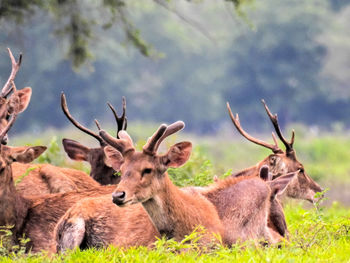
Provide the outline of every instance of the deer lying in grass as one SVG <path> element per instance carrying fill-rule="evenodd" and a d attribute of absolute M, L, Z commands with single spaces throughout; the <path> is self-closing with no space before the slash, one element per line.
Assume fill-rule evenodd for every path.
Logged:
<path fill-rule="evenodd" d="M 13 242 L 15 242 L 24 235 L 29 238 L 28 248 L 35 252 L 42 250 L 52 251 L 54 244 L 52 236 L 54 228 L 58 221 L 72 205 L 85 198 L 89 197 L 100 196 L 108 194 L 111 195 L 115 189 L 115 185 L 109 186 L 98 186 L 85 191 L 73 191 L 65 193 L 43 195 L 37 196 L 25 196 L 15 188 L 11 165 L 15 162 L 26 163 L 30 162 L 36 158 L 47 148 L 43 146 L 25 147 L 11 147 L 0 144 L 0 208 L 2 212 L 0 214 L 0 225 L 10 225 L 14 226 L 12 230 L 13 234 Z M 4 138 L 16 119 L 17 110 L 12 116 L 4 129 L 0 130 L 0 141 Z M 87 175 L 89 179 L 94 180 Z"/>
<path fill-rule="evenodd" d="M 126 247 L 143 245 L 144 246 L 151 246 L 161 234 L 156 230 L 144 208 L 139 204 L 128 206 L 122 208 L 112 203 L 112 199 L 110 195 L 100 197 L 87 198 L 72 206 L 58 222 L 54 232 L 57 252 L 60 252 L 78 247 L 82 249 L 93 247 L 107 246 L 111 244 L 118 246 Z M 256 233 L 263 232 L 267 235 L 263 238 L 268 238 L 272 243 L 280 241 L 282 237 L 277 232 L 272 229 L 268 228 L 266 232 L 266 213 L 267 209 L 257 209 L 255 220 L 264 220 L 265 224 L 257 224 L 254 219 L 243 217 L 248 214 L 243 212 L 251 207 L 251 202 L 245 197 L 245 204 L 236 204 L 242 201 L 242 196 L 250 195 L 255 196 L 260 194 L 256 192 L 255 184 L 261 186 L 261 181 L 254 177 L 228 178 L 208 187 L 196 188 L 189 187 L 181 189 L 183 192 L 196 196 L 200 193 L 213 203 L 217 210 L 220 218 L 224 225 L 224 243 L 230 245 L 238 240 L 227 238 L 233 236 L 245 239 L 258 236 Z M 270 183 L 271 193 L 270 198 L 273 198 L 278 194 L 283 191 L 290 180 L 295 174 L 281 177 Z M 268 166 L 263 166 L 260 172 L 263 178 L 268 171 Z M 162 231 L 169 238 L 174 234 L 174 230 Z M 229 206 L 225 205 L 229 201 Z M 268 206 L 268 202 L 263 204 Z"/>
<path fill-rule="evenodd" d="M 88 161 L 91 165 L 90 177 L 88 179 L 86 173 L 74 169 L 62 168 L 47 164 L 38 164 L 32 165 L 14 164 L 14 178 L 15 180 L 26 172 L 26 170 L 32 167 L 37 167 L 27 175 L 17 187 L 21 192 L 28 195 L 55 193 L 73 191 L 77 190 L 82 191 L 98 187 L 99 183 L 103 185 L 112 184 L 117 184 L 120 179 L 115 170 L 106 162 L 103 149 L 106 144 L 100 136 L 77 122 L 70 114 L 66 101 L 65 95 L 61 93 L 61 106 L 64 113 L 71 122 L 79 129 L 97 139 L 100 143 L 101 147 L 97 148 L 88 148 L 73 140 L 67 139 L 63 139 L 63 146 L 69 157 L 75 160 L 81 160 Z M 117 124 L 117 133 L 121 130 L 125 130 L 127 126 L 126 109 L 126 105 L 125 98 L 123 98 L 123 112 L 120 118 L 117 114 L 116 111 L 112 105 L 108 103 L 115 117 Z"/>
<path fill-rule="evenodd" d="M 53 244 L 52 235 L 55 226 L 60 217 L 75 203 L 86 197 L 103 195 L 112 193 L 116 186 L 100 186 L 91 190 L 76 192 L 36 196 L 24 196 L 16 190 L 12 174 L 11 163 L 16 162 L 26 163 L 30 162 L 39 156 L 46 148 L 42 146 L 28 147 L 11 147 L 0 144 L 0 177 L 1 181 L 0 188 L 0 208 L 2 212 L 0 214 L 0 225 L 13 225 L 13 241 L 15 242 L 24 235 L 32 240 L 27 245 L 35 252 L 42 250 L 50 250 Z M 12 125 L 16 117 L 15 115 L 5 129 L 0 132 L 0 139 L 2 139 Z"/>
<path fill-rule="evenodd" d="M 72 159 L 89 161 L 91 165 L 90 177 L 85 173 L 81 171 L 73 169 L 57 167 L 49 164 L 13 164 L 15 181 L 25 173 L 28 169 L 35 168 L 17 185 L 17 189 L 25 195 L 30 195 L 56 193 L 72 191 L 82 191 L 94 188 L 100 185 L 115 184 L 120 180 L 115 170 L 106 164 L 103 149 L 105 143 L 101 137 L 77 122 L 70 114 L 67 105 L 65 96 L 62 92 L 61 97 L 61 106 L 64 113 L 71 122 L 79 129 L 99 140 L 101 147 L 92 149 L 84 146 L 75 141 L 67 139 L 63 139 L 63 145 L 65 150 Z M 125 113 L 126 107 L 125 99 L 123 99 L 123 113 L 120 118 L 111 104 L 108 104 L 112 111 L 117 122 L 118 131 L 126 129 L 127 121 Z"/>
<path fill-rule="evenodd" d="M 91 169 L 90 176 L 102 185 L 116 184 L 120 181 L 120 177 L 117 175 L 117 171 L 114 170 L 106 160 L 103 148 L 107 145 L 102 138 L 97 134 L 82 125 L 73 118 L 68 109 L 65 96 L 62 92 L 61 97 L 61 106 L 63 111 L 66 116 L 71 122 L 72 124 L 85 133 L 88 134 L 98 140 L 100 147 L 96 148 L 89 148 L 76 141 L 69 139 L 63 139 L 62 143 L 66 152 L 71 159 L 79 161 L 86 161 L 90 163 Z M 119 117 L 116 112 L 112 105 L 108 103 L 108 105 L 111 109 L 114 115 L 117 125 L 117 139 L 118 137 L 118 132 L 122 130 L 126 130 L 127 126 L 126 109 L 126 102 L 124 96 L 122 101 L 123 107 L 123 111 L 121 116 Z"/>
<path fill-rule="evenodd" d="M 273 132 L 272 134 L 274 145 L 255 138 L 245 132 L 241 126 L 238 114 L 237 113 L 235 118 L 228 103 L 227 104 L 227 108 L 232 121 L 234 125 L 241 135 L 250 141 L 254 143 L 270 149 L 273 153 L 256 165 L 234 174 L 231 176 L 238 177 L 256 174 L 259 169 L 264 166 L 268 166 L 270 171 L 268 175 L 262 179 L 270 181 L 286 173 L 296 172 L 297 174 L 286 190 L 287 196 L 294 198 L 305 199 L 311 202 L 315 202 L 315 194 L 322 191 L 322 189 L 312 178 L 307 175 L 303 166 L 297 159 L 295 151 L 293 148 L 294 138 L 294 132 L 293 130 L 291 142 L 288 142 L 283 136 L 280 128 L 278 122 L 277 114 L 273 115 L 268 108 L 265 102 L 262 101 L 266 111 L 272 123 L 279 138 L 286 147 L 285 153 L 278 145 L 278 142 Z M 285 220 L 283 209 L 278 199 L 274 197 L 271 201 L 268 226 L 282 236 L 287 237 L 288 232 Z"/>
<path fill-rule="evenodd" d="M 271 184 L 271 191 L 267 184 L 257 176 L 234 178 L 229 178 L 212 186 L 199 189 L 191 187 L 180 189 L 173 185 L 166 173 L 167 167 L 177 167 L 186 162 L 189 157 L 192 143 L 186 142 L 179 143 L 171 147 L 167 154 L 163 155 L 156 154 L 158 148 L 163 139 L 185 127 L 181 121 L 168 126 L 162 125 L 143 148 L 143 152 L 136 152 L 131 139 L 125 131 L 119 133 L 119 139 L 114 138 L 101 129 L 100 134 L 111 146 L 105 147 L 105 154 L 115 169 L 120 169 L 122 174 L 120 182 L 112 196 L 114 201 L 118 206 L 129 207 L 124 212 L 118 207 L 112 209 L 107 197 L 94 198 L 82 201 L 71 208 L 61 219 L 56 228 L 54 235 L 56 239 L 58 251 L 71 249 L 77 246 L 81 248 L 110 244 L 121 245 L 137 245 L 139 229 L 133 223 L 134 213 L 141 214 L 142 209 L 140 205 L 129 206 L 140 202 L 161 235 L 178 240 L 183 239 L 185 235 L 191 233 L 198 224 L 204 226 L 208 231 L 203 243 L 210 242 L 215 234 L 220 234 L 226 244 L 230 245 L 238 240 L 244 240 L 252 238 L 262 238 L 271 242 L 277 241 L 267 226 L 267 218 L 269 209 L 270 199 L 283 190 L 294 175 L 283 176 Z M 119 224 L 120 213 L 123 213 L 129 224 L 126 229 L 134 228 L 135 234 L 130 233 L 124 236 L 125 232 L 119 230 L 124 228 L 124 223 Z M 267 167 L 262 167 L 261 172 L 266 173 Z M 142 223 L 141 228 L 148 234 Z M 118 228 L 113 227 L 117 220 Z M 146 239 L 149 243 L 155 239 Z"/>
<path fill-rule="evenodd" d="M 244 175 L 256 174 L 263 165 L 267 165 L 274 178 L 287 173 L 298 171 L 298 174 L 289 185 L 286 191 L 287 196 L 293 198 L 304 199 L 312 202 L 316 201 L 314 197 L 316 193 L 321 192 L 322 188 L 306 173 L 303 164 L 299 162 L 296 156 L 296 153 L 293 147 L 294 141 L 294 130 L 292 133 L 292 139 L 288 142 L 283 136 L 280 128 L 278 122 L 277 114 L 273 115 L 268 108 L 265 102 L 262 100 L 266 111 L 272 123 L 279 138 L 287 149 L 284 152 L 278 145 L 278 143 L 274 133 L 272 133 L 274 144 L 271 144 L 255 138 L 250 135 L 242 129 L 237 113 L 235 118 L 227 102 L 227 108 L 232 121 L 236 128 L 240 133 L 240 134 L 253 143 L 260 145 L 273 151 L 273 153 L 256 165 L 239 172 L 232 176 L 236 177 Z"/>

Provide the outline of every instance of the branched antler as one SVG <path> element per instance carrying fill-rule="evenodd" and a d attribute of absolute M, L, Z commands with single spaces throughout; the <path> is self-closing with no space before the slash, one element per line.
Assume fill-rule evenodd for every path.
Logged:
<path fill-rule="evenodd" d="M 98 140 L 101 146 L 104 146 L 105 144 L 105 143 L 101 136 L 100 136 L 89 129 L 85 127 L 75 120 L 70 113 L 67 105 L 65 96 L 63 92 L 61 94 L 61 107 L 66 117 L 70 120 L 72 124 L 82 131 L 88 134 Z"/>
<path fill-rule="evenodd" d="M 10 49 L 11 48 L 8 48 L 8 52 L 11 60 L 12 65 L 12 69 L 9 77 L 7 81 L 3 87 L 1 92 L 0 96 L 5 98 L 6 97 L 9 95 L 12 90 L 12 88 L 11 84 L 14 80 L 17 73 L 20 67 L 22 60 L 22 54 L 19 55 L 18 63 L 15 59 Z"/>
<path fill-rule="evenodd" d="M 112 111 L 114 115 L 115 119 L 117 123 L 117 138 L 119 138 L 118 135 L 119 131 L 128 129 L 127 128 L 127 124 L 126 109 L 126 101 L 124 95 L 122 98 L 123 111 L 121 116 L 119 117 L 115 109 L 109 102 L 107 103 L 110 108 Z"/>
<path fill-rule="evenodd" d="M 286 152 L 289 153 L 293 151 L 293 147 L 295 135 L 294 129 L 292 132 L 291 140 L 288 142 L 284 137 L 282 134 L 280 127 L 278 123 L 278 119 L 277 114 L 273 115 L 270 111 L 264 100 L 262 100 L 262 102 L 269 117 L 272 123 L 279 138 L 285 146 L 286 148 Z"/>
<path fill-rule="evenodd" d="M 127 133 L 125 130 L 120 131 L 118 135 L 119 135 L 120 139 L 112 136 L 109 133 L 102 129 L 98 121 L 95 119 L 96 126 L 98 127 L 100 136 L 110 145 L 119 151 L 123 155 L 130 151 L 133 151 L 134 149 L 133 143 L 131 138 Z"/>
<path fill-rule="evenodd" d="M 254 143 L 262 146 L 267 148 L 271 150 L 275 153 L 283 153 L 283 151 L 279 148 L 276 137 L 275 137 L 274 133 L 272 133 L 273 141 L 274 139 L 274 144 L 271 144 L 255 138 L 250 135 L 246 132 L 245 132 L 241 126 L 238 114 L 237 113 L 235 118 L 231 110 L 229 103 L 227 101 L 227 108 L 229 112 L 230 117 L 234 125 L 240 134 L 244 137 L 250 141 Z"/>

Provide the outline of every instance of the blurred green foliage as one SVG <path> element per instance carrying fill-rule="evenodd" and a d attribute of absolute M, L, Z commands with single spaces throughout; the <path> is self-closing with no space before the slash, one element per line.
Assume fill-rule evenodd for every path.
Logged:
<path fill-rule="evenodd" d="M 34 88 L 30 107 L 18 118 L 16 130 L 26 130 L 39 131 L 51 126 L 58 127 L 69 125 L 59 106 L 59 96 L 62 90 L 66 93 L 68 105 L 74 117 L 86 125 L 92 125 L 94 118 L 102 119 L 111 123 L 112 118 L 105 105 L 107 100 L 120 109 L 121 96 L 126 95 L 128 105 L 127 112 L 130 123 L 136 120 L 143 120 L 168 123 L 180 119 L 185 121 L 189 129 L 199 133 L 218 132 L 228 119 L 224 102 L 229 101 L 234 112 L 239 112 L 243 126 L 258 132 L 267 129 L 268 123 L 260 120 L 266 116 L 258 100 L 264 97 L 273 112 L 277 112 L 282 126 L 292 122 L 299 122 L 329 130 L 336 124 L 341 124 L 345 128 L 349 127 L 348 117 L 350 113 L 350 94 L 347 89 L 349 61 L 348 29 L 350 24 L 347 18 L 350 7 L 349 1 L 334 0 L 284 1 L 273 0 L 249 2 L 239 7 L 249 20 L 249 25 L 236 18 L 233 4 L 222 1 L 189 1 L 166 1 L 166 6 L 150 1 L 131 1 L 119 8 L 128 10 L 125 14 L 134 26 L 128 35 L 134 40 L 123 41 L 125 32 L 121 27 L 107 25 L 123 25 L 130 29 L 129 23 L 121 20 L 118 7 L 109 7 L 117 1 L 82 2 L 78 1 L 60 1 L 49 13 L 33 5 L 33 15 L 23 18 L 26 22 L 20 25 L 9 19 L 0 20 L 2 31 L 0 38 L 0 83 L 6 82 L 11 67 L 4 47 L 11 47 L 15 54 L 24 53 L 23 64 L 16 80 L 18 89 L 28 84 Z M 129 46 L 128 41 L 135 41 L 141 33 L 142 39 L 136 45 L 152 44 L 159 55 L 153 56 L 147 51 L 153 59 L 146 58 Z M 71 70 L 70 60 L 84 61 L 67 54 L 67 50 L 84 55 L 93 54 L 95 58 L 80 68 L 78 72 Z M 68 40 L 65 34 L 73 28 L 77 31 Z M 76 46 L 70 44 L 70 40 L 77 42 Z M 110 29 L 101 30 L 101 25 Z M 87 51 L 81 47 L 88 45 Z M 116 24 L 112 20 L 116 16 Z"/>

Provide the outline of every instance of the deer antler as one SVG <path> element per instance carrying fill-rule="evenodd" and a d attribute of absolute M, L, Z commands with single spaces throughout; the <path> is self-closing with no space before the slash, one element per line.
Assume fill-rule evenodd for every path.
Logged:
<path fill-rule="evenodd" d="M 155 152 L 157 151 L 162 141 L 167 137 L 183 129 L 185 126 L 184 122 L 180 121 L 178 121 L 174 123 L 170 125 L 169 125 L 164 133 L 158 140 L 155 146 L 154 151 Z"/>
<path fill-rule="evenodd" d="M 238 114 L 237 113 L 235 118 L 231 110 L 229 103 L 227 101 L 227 108 L 229 112 L 230 117 L 234 125 L 240 134 L 244 137 L 250 141 L 254 143 L 262 146 L 267 148 L 271 150 L 275 153 L 281 153 L 283 152 L 278 146 L 277 140 L 274 134 L 275 133 L 272 133 L 273 141 L 274 139 L 274 144 L 271 144 L 255 138 L 250 135 L 242 129 L 239 118 Z"/>
<path fill-rule="evenodd" d="M 109 102 L 107 103 L 110 108 L 112 111 L 114 115 L 115 119 L 117 123 L 117 136 L 115 137 L 119 138 L 119 134 L 118 136 L 119 131 L 128 129 L 127 128 L 127 124 L 126 111 L 126 101 L 124 95 L 122 98 L 123 111 L 121 116 L 119 117 L 115 109 Z"/>
<path fill-rule="evenodd" d="M 82 131 L 88 134 L 98 140 L 101 146 L 104 146 L 105 144 L 105 143 L 102 137 L 82 125 L 73 118 L 68 109 L 68 107 L 66 101 L 65 95 L 62 91 L 61 96 L 61 106 L 64 113 L 66 117 L 70 120 L 72 124 Z"/>
<path fill-rule="evenodd" d="M 292 136 L 290 142 L 287 141 L 282 134 L 280 127 L 278 123 L 278 119 L 277 114 L 273 115 L 270 111 L 264 100 L 262 100 L 262 102 L 269 117 L 272 123 L 279 138 L 282 141 L 286 148 L 286 152 L 289 153 L 293 151 L 293 147 L 295 135 L 294 129 L 292 132 Z"/>
<path fill-rule="evenodd" d="M 162 136 L 165 132 L 167 128 L 167 125 L 165 124 L 161 124 L 159 128 L 157 130 L 147 141 L 147 142 L 143 147 L 143 151 L 146 153 L 150 154 L 154 154 L 155 150 L 155 145 L 156 147 L 157 142 Z"/>
<path fill-rule="evenodd" d="M 12 67 L 11 73 L 7 81 L 3 87 L 1 92 L 0 96 L 5 98 L 12 90 L 11 84 L 14 80 L 17 73 L 20 67 L 22 60 L 22 54 L 19 55 L 19 59 L 17 63 L 10 49 L 8 47 L 8 52 L 11 60 L 12 66 Z"/>
<path fill-rule="evenodd" d="M 127 133 L 125 130 L 119 132 L 118 136 L 119 134 L 120 139 L 118 139 L 112 136 L 107 132 L 105 130 L 101 129 L 101 127 L 97 120 L 95 120 L 96 126 L 98 127 L 100 136 L 110 145 L 116 149 L 123 155 L 130 151 L 134 150 L 133 143 L 131 138 Z"/>
<path fill-rule="evenodd" d="M 0 142 L 2 142 L 4 137 L 5 137 L 10 129 L 14 123 L 17 117 L 17 113 L 14 113 L 12 116 L 11 120 L 7 123 L 6 127 L 1 131 L 0 136 Z"/>
<path fill-rule="evenodd" d="M 178 131 L 183 129 L 185 125 L 183 121 L 178 121 L 168 126 L 164 124 L 162 124 L 149 140 L 147 142 L 143 147 L 143 151 L 146 153 L 151 154 L 155 154 L 157 151 L 162 141 L 167 137 L 177 132 Z"/>

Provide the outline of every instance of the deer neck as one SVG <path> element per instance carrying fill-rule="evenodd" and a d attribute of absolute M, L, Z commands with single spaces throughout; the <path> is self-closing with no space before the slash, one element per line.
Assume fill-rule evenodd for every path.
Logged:
<path fill-rule="evenodd" d="M 165 175 L 164 182 L 163 186 L 161 191 L 150 199 L 143 203 L 142 204 L 152 221 L 155 226 L 161 235 L 165 235 L 168 239 L 177 237 L 179 232 L 187 231 L 188 223 L 188 219 L 190 212 L 186 210 L 186 203 L 188 200 L 185 195 L 187 195 L 173 184 L 167 175 Z"/>
<path fill-rule="evenodd" d="M 240 171 L 232 174 L 231 176 L 233 177 L 248 176 L 254 175 L 258 172 L 260 167 L 260 163 L 256 165 L 255 165 Z"/>
<path fill-rule="evenodd" d="M 257 175 L 262 165 L 263 166 L 264 164 L 268 164 L 267 161 L 266 157 L 265 159 L 261 161 L 255 165 L 240 171 L 232 174 L 231 176 L 233 177 L 248 176 Z"/>
<path fill-rule="evenodd" d="M 4 180 L 1 180 L 0 195 L 0 226 L 12 225 L 14 226 L 13 231 L 17 234 L 20 228 L 22 228 L 24 220 L 27 214 L 29 206 L 30 201 L 26 200 L 22 195 L 18 193 L 15 187 L 12 176 L 12 171 L 8 165 L 5 169 L 0 176 Z M 6 176 L 10 174 L 11 176 Z"/>

